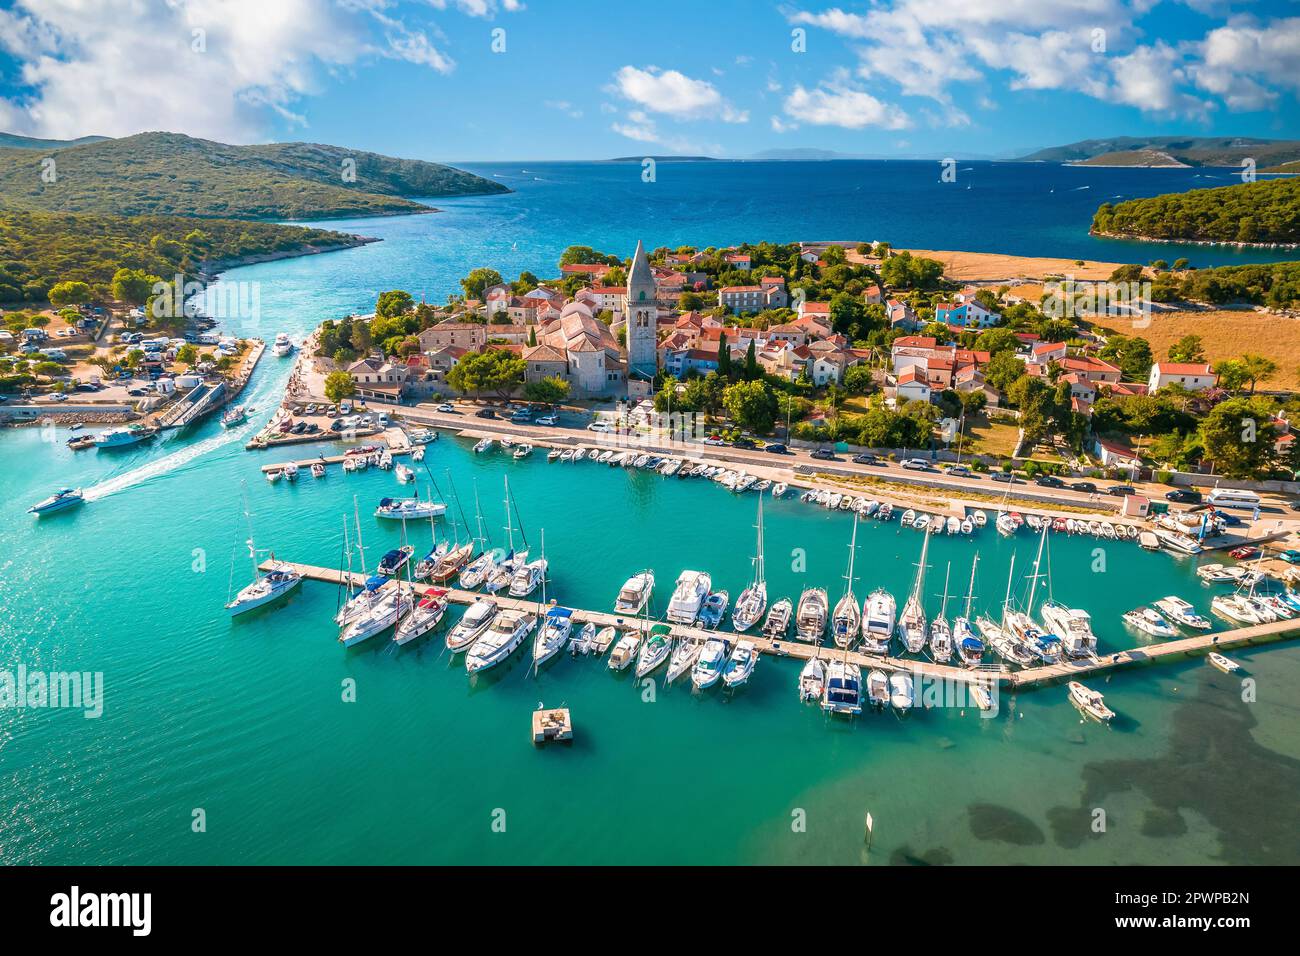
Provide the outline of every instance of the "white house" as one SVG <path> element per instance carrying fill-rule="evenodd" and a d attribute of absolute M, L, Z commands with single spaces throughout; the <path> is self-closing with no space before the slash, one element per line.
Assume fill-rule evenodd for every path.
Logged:
<path fill-rule="evenodd" d="M 1148 391 L 1152 393 L 1170 384 L 1178 384 L 1190 391 L 1196 391 L 1213 387 L 1217 381 L 1217 377 L 1209 365 L 1204 363 L 1166 363 L 1153 364 L 1148 383 Z"/>

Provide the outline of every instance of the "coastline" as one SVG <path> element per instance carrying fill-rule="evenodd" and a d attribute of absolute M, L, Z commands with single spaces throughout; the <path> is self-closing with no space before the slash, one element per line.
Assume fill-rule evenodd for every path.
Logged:
<path fill-rule="evenodd" d="M 1281 242 L 1250 242 L 1172 238 L 1160 238 L 1147 236 L 1101 232 L 1089 229 L 1089 235 L 1101 238 L 1176 245 L 1222 246 L 1246 249 L 1300 249 L 1300 241 L 1287 243 Z"/>
<path fill-rule="evenodd" d="M 261 263 L 321 254 L 355 248 L 382 241 L 379 237 L 372 237 L 352 235 L 347 242 L 325 246 L 319 245 L 305 245 L 293 250 L 281 250 L 225 259 L 205 261 L 200 266 L 197 274 L 205 282 L 215 281 L 221 274 L 228 270 Z"/>

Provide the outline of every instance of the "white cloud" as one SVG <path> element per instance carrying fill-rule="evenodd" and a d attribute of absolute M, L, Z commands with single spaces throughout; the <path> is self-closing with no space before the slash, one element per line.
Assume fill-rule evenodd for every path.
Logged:
<path fill-rule="evenodd" d="M 582 118 L 584 114 L 582 110 L 576 107 L 568 101 L 562 100 L 548 100 L 543 103 L 547 108 L 561 112 L 573 119 L 578 119 Z"/>
<path fill-rule="evenodd" d="M 614 75 L 614 88 L 617 93 L 647 110 L 671 116 L 677 119 L 718 119 L 730 123 L 743 123 L 748 121 L 748 112 L 736 110 L 725 102 L 720 92 L 710 82 L 691 78 L 676 70 L 664 70 L 651 66 L 643 70 L 627 64 Z"/>
<path fill-rule="evenodd" d="M 225 140 L 249 141 L 263 138 L 268 111 L 301 123 L 298 101 L 320 91 L 324 75 L 379 58 L 408 62 L 447 74 L 455 65 L 426 32 L 388 13 L 386 0 L 172 0 L 165 3 L 142 3 L 135 0 L 16 0 L 11 9 L 0 11 L 0 45 L 18 62 L 21 91 L 0 102 L 0 117 L 7 128 L 37 136 L 124 135 L 158 128 Z"/>
<path fill-rule="evenodd" d="M 784 105 L 786 115 L 797 121 L 814 125 L 826 125 L 852 129 L 875 127 L 890 129 L 903 129 L 912 125 L 906 114 L 895 106 L 882 102 L 867 92 L 850 87 L 842 74 L 836 74 L 812 90 L 797 84 L 786 98 Z"/>

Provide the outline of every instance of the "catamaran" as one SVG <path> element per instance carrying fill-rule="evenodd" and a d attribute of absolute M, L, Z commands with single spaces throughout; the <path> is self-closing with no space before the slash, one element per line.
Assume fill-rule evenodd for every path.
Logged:
<path fill-rule="evenodd" d="M 430 589 L 421 598 L 408 615 L 398 621 L 395 631 L 394 642 L 399 645 L 404 645 L 433 630 L 443 618 L 448 605 L 446 589 Z"/>
<path fill-rule="evenodd" d="M 946 607 L 948 595 L 951 566 L 949 561 L 946 573 L 940 615 L 931 622 L 929 645 L 932 659 L 937 663 L 945 663 L 951 658 L 953 651 L 953 644 L 952 633 L 946 617 Z"/>
<path fill-rule="evenodd" d="M 499 613 L 488 629 L 473 645 L 468 651 L 465 662 L 467 673 L 471 675 L 495 666 L 508 658 L 520 645 L 536 626 L 536 618 L 530 613 L 509 610 Z"/>
<path fill-rule="evenodd" d="M 249 509 L 246 484 L 243 489 L 245 516 L 248 529 L 248 537 L 246 542 L 253 571 L 253 580 L 236 594 L 225 606 L 230 615 L 234 616 L 264 605 L 290 592 L 301 583 L 302 575 L 295 569 L 285 564 L 275 563 L 264 575 L 260 571 L 253 536 L 252 515 Z"/>
<path fill-rule="evenodd" d="M 792 602 L 787 598 L 781 598 L 773 604 L 769 610 L 761 632 L 764 637 L 770 640 L 779 640 L 785 638 L 793 612 Z"/>
<path fill-rule="evenodd" d="M 653 590 L 655 578 L 653 571 L 648 569 L 631 576 L 622 586 L 614 604 L 614 612 L 633 615 L 639 614 L 649 601 Z"/>
<path fill-rule="evenodd" d="M 891 639 L 896 626 L 896 601 L 892 594 L 882 588 L 876 588 L 868 597 L 864 605 L 862 617 L 862 649 L 865 653 L 883 655 L 888 654 Z"/>
<path fill-rule="evenodd" d="M 684 570 L 677 580 L 675 589 L 669 602 L 666 614 L 668 620 L 673 623 L 684 625 L 694 624 L 710 591 L 712 582 L 709 573 L 690 570 Z"/>
<path fill-rule="evenodd" d="M 534 668 L 539 668 L 547 660 L 561 650 L 569 638 L 573 625 L 571 608 L 553 607 L 546 612 L 542 626 L 534 640 L 533 648 Z"/>
<path fill-rule="evenodd" d="M 844 593 L 835 607 L 832 617 L 832 637 L 837 647 L 847 650 L 858 638 L 860 627 L 860 615 L 856 595 L 853 589 L 853 569 L 856 550 L 856 536 L 858 519 L 856 515 L 853 519 L 847 571 L 845 577 L 846 584 Z"/>
<path fill-rule="evenodd" d="M 752 675 L 758 658 L 758 652 L 755 645 L 751 641 L 743 640 L 737 642 L 723 670 L 722 679 L 725 686 L 730 687 L 737 687 L 746 683 Z"/>
<path fill-rule="evenodd" d="M 955 620 L 953 631 L 955 648 L 960 659 L 965 666 L 973 667 L 981 665 L 984 648 L 984 644 L 972 623 L 971 612 L 973 601 L 973 588 L 979 557 L 977 552 L 973 560 L 964 613 Z"/>
<path fill-rule="evenodd" d="M 911 653 L 920 653 L 925 647 L 927 634 L 926 619 L 923 606 L 922 591 L 928 546 L 930 538 L 928 531 L 925 536 L 913 588 L 910 594 L 898 623 L 898 633 L 907 651 Z"/>
<path fill-rule="evenodd" d="M 479 639 L 497 616 L 498 608 L 495 601 L 491 599 L 481 599 L 470 605 L 455 626 L 451 629 L 446 638 L 446 647 L 454 652 L 466 649 Z"/>
<path fill-rule="evenodd" d="M 732 612 L 732 625 L 737 632 L 744 632 L 760 620 L 767 606 L 767 588 L 765 579 L 762 494 L 758 497 L 757 520 L 757 543 L 755 557 L 753 558 L 754 576 L 753 582 L 740 594 Z"/>
<path fill-rule="evenodd" d="M 824 636 L 829 609 L 827 593 L 823 588 L 809 588 L 802 592 L 797 609 L 796 624 L 796 634 L 799 638 L 820 644 Z"/>

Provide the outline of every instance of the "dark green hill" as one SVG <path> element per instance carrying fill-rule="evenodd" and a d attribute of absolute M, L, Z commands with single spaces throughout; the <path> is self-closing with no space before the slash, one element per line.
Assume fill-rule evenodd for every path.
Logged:
<path fill-rule="evenodd" d="M 10 148 L 52 150 L 61 149 L 72 146 L 101 141 L 107 138 L 100 136 L 87 136 L 72 140 L 43 139 L 15 134 L 0 132 L 0 148 Z"/>
<path fill-rule="evenodd" d="M 1300 179 L 1259 180 L 1253 183 L 1184 192 L 1126 201 L 1115 205 L 1103 204 L 1094 216 L 1092 231 L 1099 234 L 1178 240 L 1265 243 L 1300 243 Z"/>
<path fill-rule="evenodd" d="M 56 181 L 47 183 L 41 174 L 48 152 L 28 149 L 0 149 L 0 209 L 135 215 L 149 214 L 248 219 L 306 219 L 427 212 L 429 207 L 405 197 L 427 198 L 509 192 L 507 188 L 491 180 L 441 164 L 395 158 L 333 146 L 304 143 L 233 146 L 171 133 L 146 133 L 63 148 L 55 156 Z"/>
<path fill-rule="evenodd" d="M 1161 152 L 1189 166 L 1240 166 L 1243 159 L 1251 158 L 1261 167 L 1300 159 L 1300 141 L 1241 137 L 1165 137 L 1119 137 L 1089 140 L 1040 150 L 1027 156 L 1021 157 L 1021 161 L 1065 162 L 1080 162 L 1109 154 L 1148 150 Z"/>

